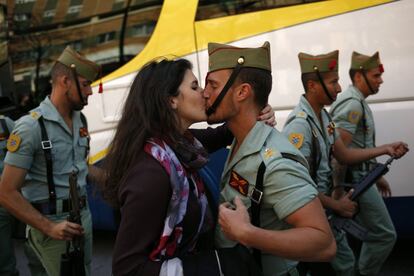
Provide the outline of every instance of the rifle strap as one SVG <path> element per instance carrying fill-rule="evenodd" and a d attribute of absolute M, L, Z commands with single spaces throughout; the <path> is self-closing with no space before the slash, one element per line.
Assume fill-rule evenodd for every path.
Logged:
<path fill-rule="evenodd" d="M 44 152 L 46 163 L 47 182 L 48 186 L 49 196 L 49 200 L 52 204 L 51 205 L 51 209 L 56 208 L 56 204 L 54 204 L 56 201 L 56 197 L 55 186 L 53 176 L 53 175 L 52 152 L 51 154 L 52 145 L 51 141 L 49 139 L 44 122 L 43 116 L 39 116 L 38 120 L 41 131 L 41 146 Z M 56 210 L 52 210 L 52 212 L 56 212 Z"/>
<path fill-rule="evenodd" d="M 262 196 L 259 197 L 259 200 L 254 199 L 251 195 L 251 214 L 252 220 L 251 218 L 252 225 L 257 226 L 255 227 L 260 227 L 261 223 L 260 222 L 260 215 Z M 259 193 L 263 196 L 263 188 L 264 174 L 266 170 L 266 164 L 262 161 L 258 169 L 256 180 L 255 189 L 255 193 Z M 308 169 L 307 163 L 301 158 L 289 153 L 281 152 L 282 157 L 288 159 L 292 160 L 299 163 Z M 261 251 L 254 248 L 252 254 L 260 268 L 262 268 L 261 255 Z"/>
<path fill-rule="evenodd" d="M 255 200 L 251 198 L 251 206 L 252 224 L 257 227 L 260 227 L 260 213 L 261 205 L 260 207 L 261 200 Z M 263 183 L 264 175 L 266 168 L 265 163 L 262 161 L 258 169 L 258 173 L 257 173 L 255 189 L 256 190 L 263 194 Z M 261 251 L 257 249 L 253 248 L 253 256 L 260 268 L 262 268 L 261 255 Z"/>

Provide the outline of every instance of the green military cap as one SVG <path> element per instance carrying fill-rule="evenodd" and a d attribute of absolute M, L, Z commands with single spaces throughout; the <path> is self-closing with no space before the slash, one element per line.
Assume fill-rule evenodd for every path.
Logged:
<path fill-rule="evenodd" d="M 266 41 L 261 47 L 255 48 L 241 48 L 223 44 L 213 43 L 208 43 L 209 65 L 209 72 L 211 72 L 223 69 L 230 69 L 234 68 L 238 63 L 244 67 L 250 67 L 262 69 L 266 70 L 271 71 L 270 48 L 270 44 Z"/>
<path fill-rule="evenodd" d="M 378 51 L 371 56 L 364 55 L 356 52 L 355 51 L 352 53 L 351 64 L 351 69 L 360 70 L 360 69 L 367 70 L 373 69 L 375 68 L 379 68 L 380 72 L 384 72 L 383 65 L 382 65 L 379 57 L 379 53 Z"/>
<path fill-rule="evenodd" d="M 56 61 L 65 65 L 70 68 L 75 66 L 77 74 L 81 76 L 90 81 L 94 81 L 100 72 L 101 68 L 99 65 L 87 59 L 83 56 L 74 50 L 68 45 Z"/>
<path fill-rule="evenodd" d="M 315 56 L 304 53 L 299 53 L 298 56 L 300 64 L 302 74 L 316 72 L 314 71 L 319 71 L 320 73 L 327 72 L 338 72 L 338 61 L 339 51 L 335 49 L 335 51 L 325 54 Z"/>

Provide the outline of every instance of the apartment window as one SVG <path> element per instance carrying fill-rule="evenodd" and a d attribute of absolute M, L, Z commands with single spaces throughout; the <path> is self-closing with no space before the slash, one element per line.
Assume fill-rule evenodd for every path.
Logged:
<path fill-rule="evenodd" d="M 32 3 L 36 1 L 34 0 L 16 0 L 16 4 L 21 4 Z"/>
<path fill-rule="evenodd" d="M 138 37 L 145 37 L 150 35 L 153 31 L 155 27 L 155 22 L 146 22 L 148 23 L 140 24 L 136 25 L 131 27 L 130 34 L 131 36 Z"/>
<path fill-rule="evenodd" d="M 68 9 L 67 14 L 78 14 L 82 9 L 83 5 L 77 5 L 75 6 L 70 6 Z"/>
<path fill-rule="evenodd" d="M 111 32 L 102 34 L 99 35 L 97 39 L 98 41 L 98 43 L 105 43 L 111 41 L 115 39 L 116 32 L 115 31 Z"/>
<path fill-rule="evenodd" d="M 14 16 L 14 20 L 18 22 L 20 22 L 27 21 L 29 18 L 28 14 L 22 13 L 24 14 L 15 14 Z"/>
<path fill-rule="evenodd" d="M 49 17 L 47 18 L 51 17 L 54 17 L 56 13 L 56 10 L 46 10 L 48 11 L 44 11 L 43 14 L 44 17 Z"/>

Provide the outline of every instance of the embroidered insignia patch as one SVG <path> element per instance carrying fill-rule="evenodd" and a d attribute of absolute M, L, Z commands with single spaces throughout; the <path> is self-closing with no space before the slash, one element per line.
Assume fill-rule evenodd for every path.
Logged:
<path fill-rule="evenodd" d="M 336 126 L 334 122 L 330 122 L 327 128 L 329 136 L 330 135 L 332 135 L 334 133 Z"/>
<path fill-rule="evenodd" d="M 274 150 L 269 148 L 266 148 L 264 153 L 264 157 L 267 159 L 268 159 L 274 156 Z"/>
<path fill-rule="evenodd" d="M 302 111 L 301 111 L 297 113 L 297 117 L 304 118 L 306 118 L 306 113 Z"/>
<path fill-rule="evenodd" d="M 83 127 L 79 128 L 79 136 L 82 137 L 88 137 L 89 135 L 87 128 Z"/>
<path fill-rule="evenodd" d="M 32 111 L 30 114 L 33 119 L 37 120 L 39 118 L 39 114 L 36 112 Z"/>
<path fill-rule="evenodd" d="M 300 149 L 303 143 L 304 138 L 303 134 L 299 133 L 291 133 L 289 136 L 289 141 L 298 149 Z"/>
<path fill-rule="evenodd" d="M 356 111 L 351 111 L 349 112 L 348 121 L 353 124 L 354 124 L 358 123 L 360 116 L 360 112 Z"/>
<path fill-rule="evenodd" d="M 245 196 L 247 196 L 248 192 L 248 181 L 246 180 L 241 176 L 233 170 L 232 172 L 231 170 L 231 175 L 230 179 L 229 184 L 232 188 L 236 190 L 241 194 Z"/>
<path fill-rule="evenodd" d="M 12 133 L 9 138 L 7 142 L 7 150 L 11 152 L 15 152 L 19 148 L 21 141 L 21 137 L 16 134 Z"/>

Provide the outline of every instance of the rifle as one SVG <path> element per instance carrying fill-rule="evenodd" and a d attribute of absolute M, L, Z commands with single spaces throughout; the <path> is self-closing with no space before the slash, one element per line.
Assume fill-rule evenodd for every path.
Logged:
<path fill-rule="evenodd" d="M 84 255 L 84 241 L 82 236 L 74 236 L 72 241 L 67 241 L 66 252 L 62 254 L 61 261 L 60 276 L 85 276 Z M 81 216 L 80 211 L 83 206 L 80 206 L 80 199 L 77 188 L 77 173 L 73 171 L 69 177 L 70 199 L 70 210 L 68 218 L 68 221 L 76 223 L 81 225 Z"/>
<path fill-rule="evenodd" d="M 384 164 L 378 163 L 357 183 L 353 187 L 354 191 L 351 196 L 351 200 L 355 200 L 368 189 L 377 182 L 378 179 L 384 175 L 389 171 L 389 167 L 395 157 L 390 157 Z M 350 218 L 345 218 L 334 215 L 330 217 L 331 226 L 338 230 L 342 229 L 351 235 L 358 239 L 362 241 L 366 240 L 368 230 Z"/>

